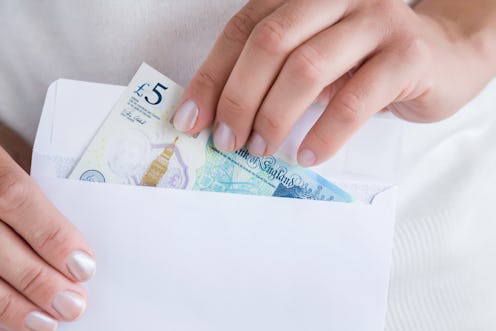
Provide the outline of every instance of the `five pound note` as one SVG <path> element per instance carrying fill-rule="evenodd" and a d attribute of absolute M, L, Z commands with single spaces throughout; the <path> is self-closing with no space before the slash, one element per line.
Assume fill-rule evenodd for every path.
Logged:
<path fill-rule="evenodd" d="M 140 68 L 109 114 L 71 174 L 70 178 L 86 181 L 208 191 L 344 202 L 352 202 L 351 196 L 337 186 L 310 170 L 290 165 L 274 156 L 258 157 L 250 155 L 246 149 L 231 153 L 222 153 L 214 147 L 209 130 L 205 130 L 195 137 L 189 136 L 174 129 L 171 120 L 183 91 L 180 86 L 146 64 L 142 64 Z"/>

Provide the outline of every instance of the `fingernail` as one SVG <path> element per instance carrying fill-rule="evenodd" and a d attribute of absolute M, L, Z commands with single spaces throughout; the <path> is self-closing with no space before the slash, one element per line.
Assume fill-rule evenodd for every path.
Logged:
<path fill-rule="evenodd" d="M 199 113 L 199 109 L 196 103 L 192 100 L 188 100 L 177 110 L 174 116 L 173 124 L 176 129 L 180 131 L 185 132 L 191 130 L 196 124 Z"/>
<path fill-rule="evenodd" d="M 77 294 L 73 292 L 67 291 L 63 291 L 56 294 L 52 301 L 52 306 L 65 320 L 69 321 L 73 321 L 77 319 L 84 313 L 86 306 L 86 302 L 84 298 Z"/>
<path fill-rule="evenodd" d="M 80 282 L 85 282 L 91 279 L 94 275 L 96 271 L 96 264 L 94 259 L 87 254 L 81 251 L 77 251 L 72 254 L 68 257 L 66 264 L 68 269 L 73 276 Z"/>
<path fill-rule="evenodd" d="M 214 143 L 217 149 L 223 152 L 232 152 L 235 147 L 235 138 L 232 131 L 226 124 L 221 122 L 217 126 L 214 135 Z"/>
<path fill-rule="evenodd" d="M 54 331 L 57 329 L 58 325 L 57 321 L 54 320 L 46 315 L 39 312 L 32 312 L 26 316 L 24 322 L 24 326 L 28 329 L 32 331 Z"/>
<path fill-rule="evenodd" d="M 248 146 L 249 153 L 256 156 L 264 156 L 266 152 L 267 147 L 267 143 L 265 141 L 258 133 L 254 132 L 251 137 Z"/>
<path fill-rule="evenodd" d="M 315 165 L 316 159 L 316 157 L 314 153 L 309 149 L 304 149 L 299 153 L 298 158 L 298 162 L 300 166 L 305 167 L 310 167 L 314 165 Z"/>

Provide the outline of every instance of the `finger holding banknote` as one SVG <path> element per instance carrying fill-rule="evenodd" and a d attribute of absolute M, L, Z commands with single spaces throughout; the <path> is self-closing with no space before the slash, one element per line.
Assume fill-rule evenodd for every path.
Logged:
<path fill-rule="evenodd" d="M 211 124 L 214 119 L 219 99 L 234 67 L 252 31 L 261 20 L 280 6 L 281 0 L 260 0 L 258 1 L 251 1 L 237 14 L 231 19 L 216 42 L 210 54 L 192 80 L 180 101 L 181 108 L 174 117 L 174 126 L 181 131 L 195 134 Z"/>
<path fill-rule="evenodd" d="M 16 330 L 55 330 L 58 321 L 72 321 L 80 317 L 85 310 L 86 298 L 84 290 L 79 283 L 89 280 L 95 272 L 94 256 L 89 246 L 81 235 L 51 204 L 32 180 L 7 154 L 0 146 L 0 323 Z"/>
<path fill-rule="evenodd" d="M 247 144 L 252 154 L 261 156 L 274 154 L 307 108 L 317 99 L 321 99 L 323 91 L 333 91 L 324 114 L 309 133 L 299 149 L 298 160 L 302 166 L 314 166 L 332 157 L 349 138 L 374 114 L 387 108 L 406 120 L 424 122 L 441 120 L 456 112 L 492 76 L 485 72 L 480 52 L 454 22 L 448 22 L 438 1 L 424 1 L 415 11 L 399 0 L 317 0 L 283 0 L 277 1 L 251 1 L 231 20 L 218 40 L 213 50 L 186 90 L 175 119 L 176 128 L 193 134 L 213 123 L 215 146 L 224 153 L 238 150 Z M 477 73 L 473 89 L 465 89 L 466 84 L 458 84 L 454 93 L 453 81 L 464 81 L 464 72 L 459 63 L 463 63 Z M 434 60 L 443 58 L 442 64 Z"/>
<path fill-rule="evenodd" d="M 374 24 L 374 20 L 380 21 L 379 13 L 370 9 L 374 6 L 361 1 L 355 2 L 340 0 L 298 1 L 275 1 L 269 13 L 261 2 L 251 1 L 230 21 L 211 54 L 186 90 L 184 107 L 177 112 L 176 121 L 186 118 L 183 114 L 195 104 L 196 123 L 190 116 L 190 123 L 195 122 L 195 127 L 175 125 L 181 129 L 199 130 L 209 123 L 215 112 L 214 133 L 215 146 L 225 152 L 237 151 L 247 143 L 252 154 L 262 156 L 274 153 L 308 106 L 330 85 L 334 83 L 376 50 L 384 38 L 386 29 L 380 24 Z M 376 109 L 380 110 L 392 101 L 398 89 L 397 83 L 389 96 L 381 96 L 382 102 L 360 109 L 354 109 L 370 101 L 364 100 L 365 96 L 357 96 L 355 103 L 346 84 L 336 94 L 335 102 L 328 110 L 338 129 L 322 138 L 320 122 L 306 140 L 307 149 L 300 151 L 300 164 L 310 166 L 331 155 Z M 226 56 L 219 46 L 232 39 L 233 31 L 237 31 L 238 43 L 232 46 L 238 53 L 232 52 L 236 60 L 222 61 Z M 209 86 L 198 87 L 204 81 L 209 81 Z M 371 86 L 359 87 L 365 90 Z M 209 97 L 213 100 L 204 103 Z"/>

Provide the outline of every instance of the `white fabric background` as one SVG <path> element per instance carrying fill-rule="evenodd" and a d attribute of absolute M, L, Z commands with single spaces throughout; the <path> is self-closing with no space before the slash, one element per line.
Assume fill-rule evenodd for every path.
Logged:
<path fill-rule="evenodd" d="M 408 124 L 405 131 L 402 161 L 403 175 L 399 185 L 400 192 L 395 239 L 387 321 L 387 330 L 486 331 L 496 330 L 496 246 L 496 80 L 475 100 L 452 118 L 440 123 L 425 125 Z"/>
<path fill-rule="evenodd" d="M 496 82 L 482 96 L 452 119 L 439 124 L 406 126 L 403 174 L 401 182 L 387 327 L 387 331 L 408 330 L 454 331 L 459 330 L 496 330 L 496 291 L 493 282 L 496 277 L 496 212 L 494 206 L 496 198 Z M 12 126 L 32 143 L 46 90 L 50 82 L 60 77 L 125 85 L 143 60 L 185 86 L 208 52 L 213 42 L 226 22 L 243 4 L 244 0 L 193 0 L 99 1 L 93 0 L 53 1 L 1 0 L 0 8 L 0 119 Z"/>

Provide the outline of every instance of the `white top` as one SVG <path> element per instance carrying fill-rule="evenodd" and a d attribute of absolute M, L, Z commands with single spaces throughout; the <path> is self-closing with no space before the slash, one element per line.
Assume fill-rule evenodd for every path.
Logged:
<path fill-rule="evenodd" d="M 386 329 L 391 331 L 406 330 L 496 330 L 496 286 L 492 283 L 496 276 L 494 257 L 496 253 L 494 199 L 496 191 L 496 118 L 490 106 L 496 100 L 496 83 L 475 104 L 445 123 L 421 126 L 408 125 L 405 136 L 404 175 L 400 185 L 400 196 L 389 306 Z M 213 42 L 227 21 L 244 4 L 244 0 L 187 0 L 177 1 L 145 0 L 99 1 L 95 0 L 53 1 L 31 1 L 1 0 L 0 5 L 0 104 L 0 117 L 32 143 L 46 90 L 50 82 L 60 78 L 65 78 L 126 85 L 141 62 L 146 61 L 182 85 L 186 85 L 211 48 Z"/>

